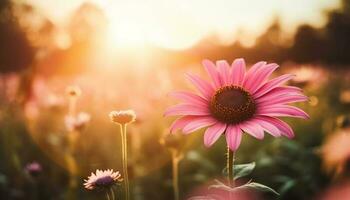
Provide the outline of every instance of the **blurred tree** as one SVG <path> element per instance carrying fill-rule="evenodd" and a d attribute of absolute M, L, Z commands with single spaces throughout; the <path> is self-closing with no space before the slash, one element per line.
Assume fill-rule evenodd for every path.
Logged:
<path fill-rule="evenodd" d="M 326 29 L 327 37 L 326 41 L 327 43 L 327 61 L 331 63 L 346 64 L 350 63 L 350 0 L 343 0 L 343 8 L 338 11 L 331 12 L 329 15 L 329 21 L 325 28 Z"/>
<path fill-rule="evenodd" d="M 20 27 L 16 19 L 13 14 L 12 9 L 12 3 L 8 0 L 2 0 L 0 4 L 0 42 L 1 46 L 0 51 L 0 72 L 4 73 L 9 72 L 16 71 L 24 69 L 29 66 L 32 62 L 34 57 L 34 50 L 30 44 L 28 40 L 24 31 Z"/>

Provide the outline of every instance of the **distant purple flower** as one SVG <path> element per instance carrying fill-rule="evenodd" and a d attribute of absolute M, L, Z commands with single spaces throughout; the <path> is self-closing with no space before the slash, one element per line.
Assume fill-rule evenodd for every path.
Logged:
<path fill-rule="evenodd" d="M 39 162 L 33 161 L 35 162 L 28 163 L 25 167 L 25 171 L 32 176 L 36 176 L 40 174 L 42 171 L 42 167 Z"/>

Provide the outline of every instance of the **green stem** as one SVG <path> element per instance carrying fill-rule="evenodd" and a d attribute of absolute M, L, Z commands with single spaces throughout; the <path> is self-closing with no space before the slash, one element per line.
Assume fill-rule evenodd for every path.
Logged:
<path fill-rule="evenodd" d="M 171 151 L 172 155 L 172 164 L 173 180 L 174 196 L 174 200 L 179 200 L 179 191 L 178 174 L 178 163 L 179 161 L 177 157 L 177 153 L 176 150 L 172 150 L 174 151 Z"/>
<path fill-rule="evenodd" d="M 232 151 L 231 151 L 229 147 L 227 147 L 227 162 L 228 178 L 227 176 L 228 180 L 228 184 L 230 187 L 234 186 L 234 174 L 233 170 L 234 158 L 233 159 L 234 155 Z"/>
<path fill-rule="evenodd" d="M 110 191 L 112 196 L 112 200 L 116 200 L 114 192 L 112 187 L 111 186 Z"/>
<path fill-rule="evenodd" d="M 126 200 L 129 200 L 129 182 L 128 177 L 127 160 L 127 139 L 126 128 L 126 124 L 122 124 L 124 125 L 120 125 L 121 129 L 122 143 L 122 157 L 123 163 L 122 161 L 123 166 L 124 182 L 125 190 L 125 194 Z"/>
<path fill-rule="evenodd" d="M 227 147 L 227 161 L 228 179 L 228 184 L 230 188 L 234 188 L 235 187 L 234 172 L 234 166 L 235 156 L 235 152 L 231 151 L 229 147 Z M 229 198 L 230 200 L 234 197 L 232 197 L 232 192 L 229 191 Z"/>

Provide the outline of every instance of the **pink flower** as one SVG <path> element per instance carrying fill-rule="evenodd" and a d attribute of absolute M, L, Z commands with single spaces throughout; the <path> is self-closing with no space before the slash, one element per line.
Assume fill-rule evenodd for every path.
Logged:
<path fill-rule="evenodd" d="M 204 67 L 211 79 L 211 83 L 206 81 L 195 75 L 187 74 L 187 77 L 193 84 L 199 92 L 199 95 L 188 92 L 174 92 L 170 95 L 184 102 L 169 108 L 165 111 L 165 116 L 182 116 L 173 123 L 171 127 L 172 132 L 181 128 L 184 134 L 190 133 L 202 128 L 207 127 L 204 136 L 204 142 L 205 146 L 209 147 L 218 140 L 221 135 L 225 134 L 227 143 L 231 150 L 236 151 L 240 144 L 243 132 L 247 133 L 258 139 L 263 139 L 265 131 L 275 137 L 284 136 L 291 138 L 295 135 L 290 126 L 276 117 L 284 117 L 309 118 L 308 114 L 296 107 L 287 105 L 289 103 L 306 101 L 307 97 L 303 95 L 300 88 L 289 86 L 282 86 L 283 83 L 293 78 L 293 75 L 287 74 L 268 80 L 273 71 L 278 68 L 278 64 L 268 64 L 265 62 L 259 62 L 255 64 L 246 72 L 245 60 L 241 59 L 237 59 L 233 62 L 232 67 L 224 60 L 217 61 L 216 65 L 212 62 L 208 60 L 203 61 Z"/>

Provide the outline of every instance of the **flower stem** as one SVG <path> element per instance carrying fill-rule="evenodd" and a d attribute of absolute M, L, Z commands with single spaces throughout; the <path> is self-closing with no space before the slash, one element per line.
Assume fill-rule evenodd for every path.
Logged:
<path fill-rule="evenodd" d="M 126 124 L 122 124 L 124 125 L 120 125 L 121 130 L 122 142 L 122 161 L 123 169 L 124 179 L 125 195 L 125 199 L 128 200 L 129 200 L 129 182 L 128 177 L 127 160 L 127 139 L 126 128 Z"/>
<path fill-rule="evenodd" d="M 234 186 L 234 170 L 233 172 L 234 165 L 233 167 L 234 161 L 234 155 L 233 150 L 232 152 L 228 146 L 227 148 L 227 162 L 228 178 L 227 176 L 228 180 L 228 185 L 231 186 L 229 187 Z"/>
<path fill-rule="evenodd" d="M 172 156 L 172 168 L 173 182 L 174 196 L 174 200 L 179 200 L 179 191 L 178 174 L 178 164 L 179 160 L 177 156 L 177 152 L 176 150 L 172 150 L 171 152 Z"/>
<path fill-rule="evenodd" d="M 107 190 L 106 194 L 107 200 L 110 200 L 110 197 Z"/>
<path fill-rule="evenodd" d="M 234 168 L 235 152 L 231 151 L 229 147 L 227 147 L 227 161 L 228 179 L 228 183 L 229 187 L 233 188 L 235 187 L 234 172 Z M 229 199 L 232 199 L 232 194 L 229 190 Z"/>
<path fill-rule="evenodd" d="M 112 200 L 116 200 L 113 188 L 111 186 L 110 191 L 112 196 Z"/>

